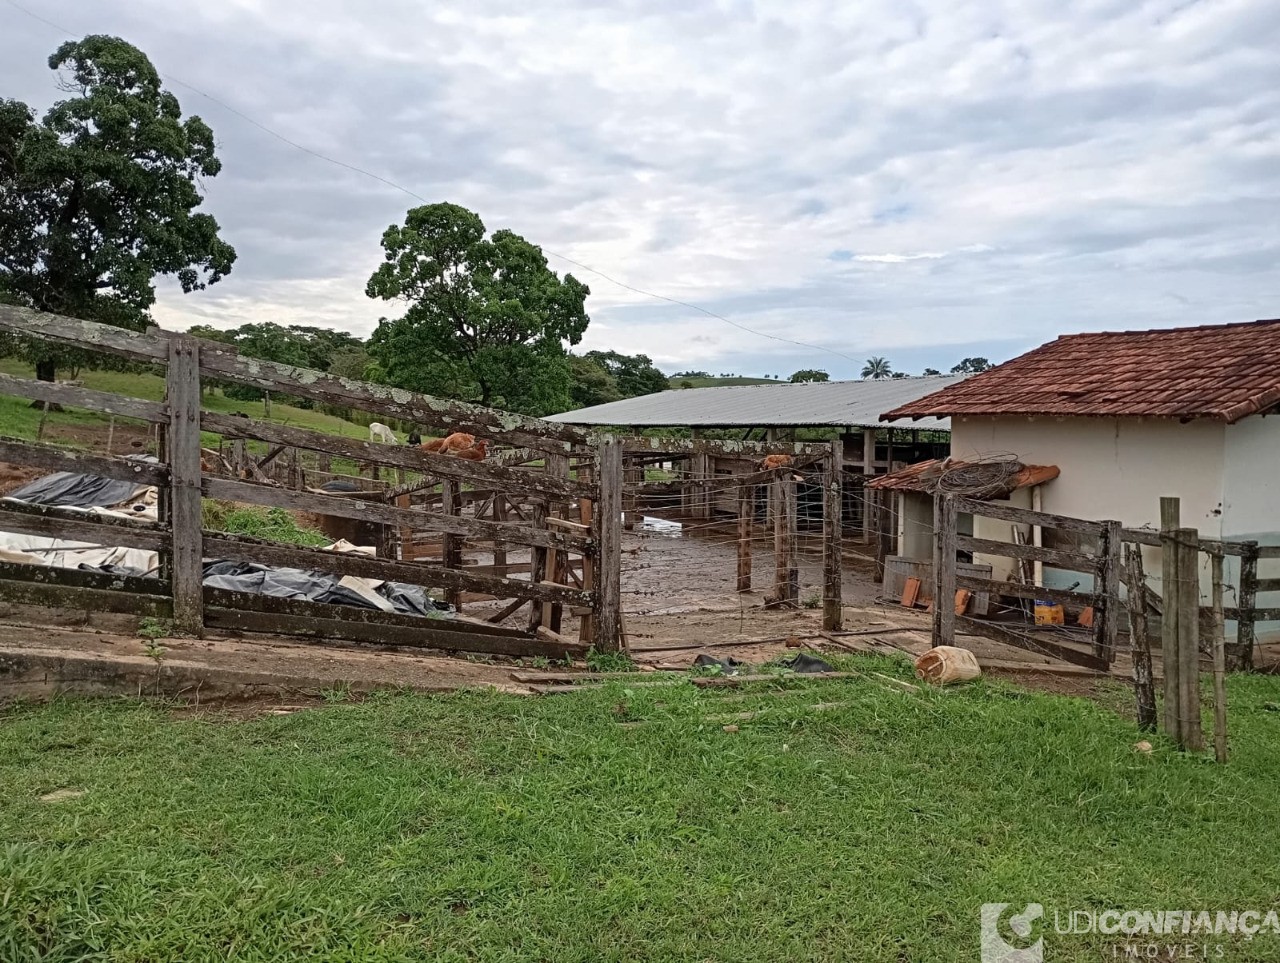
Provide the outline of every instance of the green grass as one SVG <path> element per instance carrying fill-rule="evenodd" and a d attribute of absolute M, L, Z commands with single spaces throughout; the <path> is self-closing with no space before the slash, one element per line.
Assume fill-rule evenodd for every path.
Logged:
<path fill-rule="evenodd" d="M 644 685 L 644 676 L 599 691 L 542 699 L 486 693 L 386 696 L 254 721 L 174 717 L 165 708 L 122 701 L 62 701 L 0 714 L 0 959 L 57 961 L 760 960 L 972 961 L 977 959 L 980 903 L 1041 901 L 1049 908 L 1270 908 L 1280 893 L 1280 870 L 1272 841 L 1279 813 L 1280 679 L 1239 677 L 1230 681 L 1233 758 L 1227 767 L 1179 754 L 1158 740 L 1154 754 L 1136 753 L 1134 726 L 1097 704 L 982 682 L 953 691 L 908 693 L 865 679 L 816 683 L 774 698 L 764 686 L 736 693 Z M 1115 938 L 1058 936 L 1049 927 L 1046 960 L 1110 960 Z M 1275 936 L 1227 945 L 1226 960 L 1280 959 Z M 905 665 L 867 658 L 858 665 L 905 676 Z M 727 714 L 761 712 L 726 732 Z M 58 789 L 84 793 L 52 803 L 39 798 Z"/>
<path fill-rule="evenodd" d="M 84 387 L 147 400 L 160 401 L 164 396 L 164 380 L 156 375 L 86 370 L 79 375 Z M 272 422 L 353 438 L 368 439 L 368 428 L 316 410 L 298 408 L 272 402 Z M 28 400 L 5 396 L 0 398 L 0 435 L 21 438 L 35 438 L 41 414 L 40 410 L 31 408 Z M 261 401 L 243 401 L 227 398 L 216 392 L 206 392 L 201 403 L 206 410 L 223 413 L 243 412 L 253 418 L 265 420 L 265 403 Z M 84 424 L 108 424 L 108 416 L 78 409 L 68 409 L 63 412 L 49 413 L 45 434 L 61 425 Z M 12 358 L 0 359 L 0 373 L 29 378 L 34 376 L 32 367 Z M 205 433 L 205 441 L 216 447 L 216 436 Z"/>
<path fill-rule="evenodd" d="M 206 499 L 202 503 L 203 525 L 205 529 L 258 538 L 280 543 L 317 547 L 329 545 L 335 540 L 321 532 L 299 526 L 294 515 L 285 509 L 233 504 Z"/>

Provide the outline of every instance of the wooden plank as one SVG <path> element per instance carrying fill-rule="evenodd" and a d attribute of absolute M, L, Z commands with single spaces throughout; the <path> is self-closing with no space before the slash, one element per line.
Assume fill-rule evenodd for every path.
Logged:
<path fill-rule="evenodd" d="M 281 545 L 206 531 L 204 537 L 208 557 L 240 559 L 285 567 L 328 572 L 341 576 L 351 576 L 394 581 L 446 589 L 456 589 L 504 598 L 548 599 L 569 604 L 591 605 L 595 600 L 592 593 L 515 580 L 470 575 L 459 571 L 449 571 L 437 566 L 375 558 L 359 554 L 327 551 L 320 549 Z"/>
<path fill-rule="evenodd" d="M 227 593 L 236 596 L 231 607 L 209 607 L 206 611 L 206 626 L 223 630 L 316 638 L 320 640 L 339 639 L 384 645 L 408 646 L 513 656 L 542 656 L 558 659 L 585 654 L 586 648 L 575 644 L 552 643 L 536 637 L 459 632 L 449 627 L 448 620 L 422 619 L 423 627 L 357 621 L 348 615 L 361 609 L 293 600 L 270 599 L 245 593 Z M 290 612 L 257 610 L 264 603 L 283 602 L 305 606 L 320 606 L 328 617 L 301 615 Z"/>
<path fill-rule="evenodd" d="M 595 582 L 596 612 L 594 627 L 594 640 L 596 647 L 605 652 L 625 650 L 622 625 L 621 598 L 621 555 L 622 541 L 621 518 L 622 475 L 621 470 L 621 446 L 615 438 L 607 436 L 597 443 L 597 480 L 599 487 L 599 500 L 594 510 L 594 520 L 598 549 L 598 568 Z"/>
<path fill-rule="evenodd" d="M 1214 724 L 1213 734 L 1216 762 L 1223 763 L 1227 762 L 1227 714 L 1225 680 L 1225 629 L 1223 613 L 1224 581 L 1224 559 L 1222 554 L 1211 554 L 1211 596 L 1213 636 L 1212 641 L 1213 664 Z"/>
<path fill-rule="evenodd" d="M 677 496 L 689 491 L 706 488 L 721 488 L 728 484 L 737 485 L 761 485 L 770 483 L 779 478 L 809 467 L 821 460 L 820 456 L 797 457 L 794 465 L 736 476 L 700 477 L 695 476 L 669 481 L 653 481 L 634 486 L 638 495 L 658 495 Z"/>
<path fill-rule="evenodd" d="M 53 404 L 57 404 L 155 423 L 159 423 L 167 419 L 165 408 L 161 403 L 128 397 L 66 384 L 46 382 L 0 374 L 0 394 L 21 397 Z"/>
<path fill-rule="evenodd" d="M 989 592 L 995 594 L 1035 600 L 1045 600 L 1065 604 L 1086 605 L 1097 604 L 1097 597 L 1092 593 L 1085 593 L 1005 581 L 1000 581 L 963 575 L 955 575 L 955 586 L 969 589 L 975 592 Z"/>
<path fill-rule="evenodd" d="M 955 594 L 953 607 L 955 616 L 960 616 L 964 614 L 968 606 L 972 594 L 970 590 L 961 588 L 957 590 Z"/>
<path fill-rule="evenodd" d="M 1280 578 L 1258 578 L 1255 583 L 1255 593 L 1259 594 L 1269 592 L 1280 592 Z"/>
<path fill-rule="evenodd" d="M 0 331 L 6 331 L 58 344 L 143 362 L 166 363 L 168 359 L 168 342 L 150 335 L 95 322 L 80 320 L 0 303 Z"/>
<path fill-rule="evenodd" d="M 568 533 L 539 531 L 524 525 L 442 515 L 370 501 L 308 491 L 294 492 L 268 485 L 208 477 L 203 480 L 203 488 L 207 497 L 374 522 L 414 529 L 414 533 L 427 532 L 445 532 L 518 547 L 536 545 L 587 554 L 595 550 L 590 539 Z"/>
<path fill-rule="evenodd" d="M 1037 634 L 1033 638 L 996 623 L 961 615 L 957 620 L 963 633 L 979 636 L 1100 672 L 1108 672 L 1106 663 L 1091 653 L 1081 651 Z M 1037 667 L 1028 665 L 1028 671 L 1035 671 Z"/>
<path fill-rule="evenodd" d="M 956 501 L 956 511 L 1024 524 L 1028 524 L 1097 536 L 1101 534 L 1103 526 L 1099 523 L 1081 519 L 1001 505 L 972 499 L 961 496 L 952 496 Z"/>
<path fill-rule="evenodd" d="M 1177 532 L 1179 558 L 1177 592 L 1179 648 L 1178 647 L 1181 732 L 1181 742 L 1189 751 L 1200 751 L 1204 747 L 1200 700 L 1199 646 L 1199 607 L 1198 532 L 1192 528 L 1179 528 Z"/>
<path fill-rule="evenodd" d="M 172 601 L 161 595 L 137 593 L 46 582 L 10 580 L 0 580 L 0 598 L 7 603 L 96 612 L 111 612 L 168 619 L 172 613 Z"/>
<path fill-rule="evenodd" d="M 589 645 L 593 642 L 595 629 L 595 613 L 591 608 L 577 607 L 569 610 L 579 618 L 579 641 Z M 592 525 L 594 514 L 594 500 L 584 497 L 578 501 L 580 523 L 587 527 L 588 532 L 592 531 Z M 584 562 L 582 576 L 582 588 L 590 592 L 594 590 L 598 564 L 590 560 Z M 591 466 L 579 467 L 579 479 L 590 485 L 594 485 L 594 479 L 599 478 Z"/>
<path fill-rule="evenodd" d="M 456 570 L 462 566 L 462 543 L 457 535 L 446 532 L 442 538 L 441 557 L 442 564 L 445 569 Z M 441 487 L 443 517 L 457 519 L 460 514 L 459 486 L 457 482 L 445 479 Z M 457 612 L 462 610 L 462 590 L 458 587 L 450 587 L 446 593 L 446 600 Z"/>
<path fill-rule="evenodd" d="M 1244 554 L 1246 542 L 1202 538 L 1200 541 L 1201 549 L 1206 552 L 1237 556 Z M 1122 541 L 1152 547 L 1160 547 L 1160 534 L 1157 530 L 1122 528 Z"/>
<path fill-rule="evenodd" d="M 955 616 L 953 601 L 958 587 L 981 591 L 997 591 L 997 583 L 973 578 L 976 585 L 970 585 L 956 574 L 956 530 L 957 514 L 961 500 L 952 495 L 938 494 L 934 498 L 934 581 L 932 631 L 932 646 L 955 645 Z"/>
<path fill-rule="evenodd" d="M 140 487 L 168 485 L 169 471 L 167 466 L 151 462 L 76 451 L 9 438 L 0 438 L 0 462 L 38 467 L 49 471 L 90 474 L 121 481 L 136 482 Z"/>
<path fill-rule="evenodd" d="M 1280 558 L 1280 545 L 1274 545 L 1260 546 L 1255 542 L 1245 542 L 1244 545 L 1253 546 L 1256 551 L 1258 558 L 1264 558 L 1269 559 Z"/>
<path fill-rule="evenodd" d="M 586 443 L 591 435 L 581 428 L 463 402 L 433 397 L 386 386 L 354 381 L 317 371 L 256 359 L 242 358 L 230 352 L 205 349 L 202 353 L 202 370 L 214 376 L 278 393 L 309 398 L 331 404 L 350 406 L 431 429 L 463 432 L 508 441 L 513 444 L 544 451 L 562 450 L 564 443 Z"/>
<path fill-rule="evenodd" d="M 989 539 L 963 535 L 958 535 L 956 542 L 958 550 L 1010 558 L 1040 560 L 1051 567 L 1069 571 L 1093 574 L 1096 567 L 1094 558 L 1084 554 L 1060 551 L 1030 544 L 1018 544 Z"/>
<path fill-rule="evenodd" d="M 1179 656 L 1180 638 L 1177 625 L 1179 613 L 1177 586 L 1179 578 L 1178 566 L 1180 558 L 1176 545 L 1175 535 L 1180 523 L 1180 502 L 1177 497 L 1160 497 L 1162 580 L 1161 593 L 1163 602 L 1161 624 L 1164 708 L 1163 727 L 1169 738 L 1180 743 L 1182 729 L 1179 673 L 1181 665 Z"/>
<path fill-rule="evenodd" d="M 245 437 L 269 443 L 328 453 L 366 463 L 401 468 L 436 477 L 468 482 L 502 491 L 529 493 L 560 498 L 574 498 L 589 494 L 587 487 L 572 479 L 555 479 L 538 472 L 471 461 L 451 456 L 424 452 L 405 446 L 394 446 L 332 435 L 316 431 L 249 419 L 243 419 L 205 411 L 201 416 L 204 429 L 234 438 Z M 406 493 L 402 486 L 389 492 L 389 496 Z"/>
<path fill-rule="evenodd" d="M 905 608 L 914 608 L 919 598 L 922 582 L 920 578 L 916 577 L 908 577 L 905 581 L 903 592 L 900 601 L 900 605 Z"/>
<path fill-rule="evenodd" d="M 842 489 L 842 445 L 839 441 L 831 443 L 831 449 L 823 479 L 823 628 L 828 631 L 838 631 L 843 627 L 842 580 L 842 561 L 843 502 Z"/>
<path fill-rule="evenodd" d="M 1120 598 L 1119 590 L 1122 538 L 1120 521 L 1104 521 L 1104 529 L 1099 544 L 1099 561 L 1095 585 L 1100 591 L 1099 603 L 1094 605 L 1101 608 L 1101 617 L 1095 626 L 1095 652 L 1110 665 L 1115 662 L 1119 627 Z"/>
<path fill-rule="evenodd" d="M 97 545 L 130 547 L 159 552 L 169 545 L 169 531 L 154 523 L 142 522 L 108 516 L 97 516 L 59 507 L 35 505 L 0 499 L 0 531 L 39 536 Z"/>
<path fill-rule="evenodd" d="M 0 580 L 16 582 L 31 582 L 49 585 L 122 592 L 139 595 L 154 595 L 164 597 L 168 595 L 168 587 L 162 578 L 124 575 L 81 569 L 74 569 L 52 566 L 0 561 Z"/>
<path fill-rule="evenodd" d="M 202 634 L 203 578 L 200 407 L 201 398 L 198 348 L 193 338 L 175 337 L 169 340 L 169 363 L 166 375 L 166 400 L 170 416 L 166 438 L 171 475 L 169 494 L 170 527 L 173 534 L 170 576 L 175 627 L 179 634 L 198 637 Z"/>
<path fill-rule="evenodd" d="M 1252 624 L 1257 622 L 1272 621 L 1280 621 L 1280 607 L 1254 607 L 1244 610 L 1249 616 L 1248 621 L 1251 625 L 1251 630 L 1256 631 Z M 1224 607 L 1224 618 L 1228 621 L 1244 622 L 1241 616 L 1242 611 L 1241 607 Z"/>
<path fill-rule="evenodd" d="M 1145 578 L 1140 545 L 1129 545 L 1128 552 L 1129 616 L 1137 722 L 1140 729 L 1154 733 L 1158 723 L 1149 630 L 1145 603 Z"/>

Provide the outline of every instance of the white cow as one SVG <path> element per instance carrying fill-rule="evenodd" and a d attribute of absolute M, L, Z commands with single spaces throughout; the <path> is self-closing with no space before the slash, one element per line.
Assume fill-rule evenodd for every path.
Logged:
<path fill-rule="evenodd" d="M 379 442 L 394 445 L 398 444 L 396 437 L 392 430 L 388 426 L 375 422 L 370 424 L 369 429 L 370 442 Z"/>

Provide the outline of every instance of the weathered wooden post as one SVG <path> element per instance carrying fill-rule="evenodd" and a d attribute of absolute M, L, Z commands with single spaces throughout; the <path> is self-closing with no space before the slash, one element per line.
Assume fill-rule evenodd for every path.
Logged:
<path fill-rule="evenodd" d="M 1227 718 L 1225 680 L 1225 627 L 1223 597 L 1224 593 L 1224 556 L 1220 549 L 1211 553 L 1211 596 L 1213 635 L 1214 744 L 1216 761 L 1224 764 L 1227 760 Z"/>
<path fill-rule="evenodd" d="M 493 575 L 498 578 L 506 578 L 508 574 L 508 555 L 505 543 L 495 542 L 492 553 L 493 565 Z M 507 503 L 505 493 L 495 491 L 492 502 L 492 517 L 495 522 L 504 523 L 508 521 Z"/>
<path fill-rule="evenodd" d="M 546 553 L 546 570 L 545 579 L 558 584 L 567 580 L 561 573 L 562 564 L 567 569 L 567 556 L 555 549 L 548 549 Z M 545 473 L 549 476 L 568 481 L 570 473 L 570 460 L 568 454 L 548 454 L 545 459 Z M 562 617 L 562 605 L 556 603 L 542 602 L 541 624 L 557 633 L 561 631 Z M 547 513 L 555 516 L 554 510 Z"/>
<path fill-rule="evenodd" d="M 774 507 L 774 541 L 775 563 L 774 597 L 778 605 L 785 605 L 792 601 L 793 519 L 790 510 L 792 503 L 786 488 L 787 484 L 779 473 L 771 484 L 773 495 L 772 499 Z"/>
<path fill-rule="evenodd" d="M 1094 646 L 1095 654 L 1104 659 L 1109 666 L 1115 662 L 1120 608 L 1119 587 L 1122 564 L 1122 524 L 1118 521 L 1105 521 L 1100 539 L 1097 579 L 1095 587 L 1100 609 L 1094 627 L 1095 635 Z"/>
<path fill-rule="evenodd" d="M 823 565 L 824 577 L 823 600 L 823 628 L 827 631 L 839 631 L 842 627 L 842 511 L 843 507 L 842 490 L 842 446 L 840 442 L 833 442 L 823 476 Z"/>
<path fill-rule="evenodd" d="M 1178 618 L 1179 554 L 1177 550 L 1176 535 L 1180 519 L 1180 500 L 1175 497 L 1160 497 L 1161 523 L 1161 589 L 1162 603 L 1161 636 L 1164 706 L 1163 725 L 1166 735 L 1180 743 L 1182 729 L 1179 673 L 1180 673 Z"/>
<path fill-rule="evenodd" d="M 622 479 L 621 460 L 621 446 L 616 438 L 606 435 L 597 445 L 597 467 L 600 496 L 593 521 L 596 533 L 598 572 L 595 589 L 598 596 L 596 629 L 594 643 L 600 651 L 618 651 L 625 648 L 622 629 L 621 594 L 621 551 L 622 545 L 621 512 Z"/>
<path fill-rule="evenodd" d="M 1198 751 L 1204 748 L 1200 703 L 1199 646 L 1199 575 L 1198 570 L 1199 538 L 1197 529 L 1181 528 L 1177 530 L 1178 550 L 1178 590 L 1177 594 L 1179 651 L 1179 686 L 1181 701 L 1181 740 L 1186 749 Z"/>
<path fill-rule="evenodd" d="M 457 570 L 461 568 L 462 556 L 462 536 L 445 532 L 441 539 L 442 566 L 446 570 Z M 450 479 L 443 479 L 441 483 L 442 497 L 442 514 L 449 516 L 456 516 L 460 514 L 460 483 Z M 462 609 L 462 589 L 454 587 L 446 590 L 446 601 L 459 613 Z"/>
<path fill-rule="evenodd" d="M 597 545 L 597 555 L 584 555 L 582 573 L 584 591 L 592 592 L 595 587 L 598 551 Z M 592 645 L 595 635 L 595 612 L 590 612 L 580 617 L 579 638 L 580 642 Z M 595 531 L 592 527 L 595 503 L 591 498 L 584 497 L 579 499 L 579 523 L 587 527 L 587 531 Z M 588 485 L 593 484 L 594 473 L 591 467 L 585 465 L 578 470 L 578 481 Z"/>
<path fill-rule="evenodd" d="M 1148 623 L 1145 599 L 1145 579 L 1140 544 L 1129 545 L 1127 570 L 1128 574 L 1128 605 L 1132 651 L 1133 670 L 1138 726 L 1145 731 L 1155 731 L 1157 727 L 1157 713 Z"/>
<path fill-rule="evenodd" d="M 194 339 L 176 335 L 170 339 L 166 384 L 168 419 L 165 448 L 170 470 L 168 512 L 172 543 L 170 574 L 175 631 L 198 637 L 203 634 L 203 582 L 199 348 Z"/>
<path fill-rule="evenodd" d="M 750 592 L 752 585 L 752 537 L 754 506 L 754 486 L 743 484 L 738 489 L 737 564 L 737 592 L 742 593 Z"/>
<path fill-rule="evenodd" d="M 1257 541 L 1244 542 L 1244 551 L 1241 561 L 1241 571 L 1238 598 L 1237 644 L 1232 669 L 1251 671 L 1254 663 L 1254 650 L 1256 638 L 1255 614 L 1258 579 L 1258 566 L 1259 554 Z"/>
<path fill-rule="evenodd" d="M 935 494 L 934 499 L 934 560 L 934 588 L 932 628 L 932 646 L 954 645 L 955 631 L 956 559 L 956 509 L 951 494 Z"/>

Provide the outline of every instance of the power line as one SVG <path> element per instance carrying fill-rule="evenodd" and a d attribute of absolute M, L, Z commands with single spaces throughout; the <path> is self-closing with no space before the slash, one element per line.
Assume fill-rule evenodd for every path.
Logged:
<path fill-rule="evenodd" d="M 690 309 L 751 334 L 778 342 L 824 352 L 857 364 L 858 359 L 825 346 L 779 336 L 755 329 L 698 305 L 631 285 L 579 261 L 543 247 L 547 254 L 599 277 L 617 286 L 642 296 Z M 249 124 L 289 146 L 315 158 L 352 172 L 368 177 L 424 203 L 431 203 L 427 198 L 379 174 L 317 151 L 295 141 L 258 121 L 222 100 L 171 74 L 159 71 L 162 77 L 208 100 Z M 32 11 L 13 0 L 5 0 L 9 5 L 30 17 L 71 37 L 81 35 Z"/>

